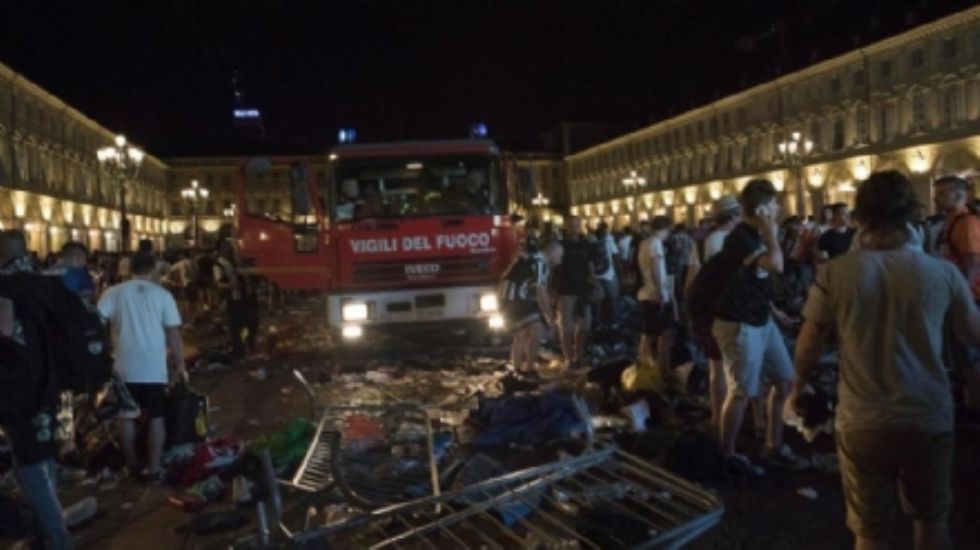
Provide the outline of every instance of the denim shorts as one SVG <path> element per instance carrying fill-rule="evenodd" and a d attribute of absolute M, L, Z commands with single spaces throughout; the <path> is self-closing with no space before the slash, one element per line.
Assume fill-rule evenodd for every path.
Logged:
<path fill-rule="evenodd" d="M 788 382 L 794 379 L 794 368 L 785 341 L 771 317 L 765 325 L 758 326 L 715 319 L 712 332 L 724 357 L 727 381 L 735 395 L 745 397 L 754 397 L 759 394 L 763 379 L 769 382 Z"/>

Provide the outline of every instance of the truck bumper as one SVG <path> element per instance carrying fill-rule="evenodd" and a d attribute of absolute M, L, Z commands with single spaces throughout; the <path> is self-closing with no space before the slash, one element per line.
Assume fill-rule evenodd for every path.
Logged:
<path fill-rule="evenodd" d="M 356 341 L 371 333 L 376 334 L 390 330 L 394 332 L 405 333 L 415 330 L 425 331 L 432 327 L 445 332 L 447 325 L 480 326 L 492 331 L 502 331 L 505 325 L 497 307 L 495 288 L 488 286 L 465 286 L 410 289 L 394 291 L 332 293 L 328 298 L 328 324 L 336 331 L 343 341 Z"/>

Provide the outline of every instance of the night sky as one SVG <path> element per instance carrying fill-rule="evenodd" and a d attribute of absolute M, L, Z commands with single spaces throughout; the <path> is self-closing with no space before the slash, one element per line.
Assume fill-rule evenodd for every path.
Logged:
<path fill-rule="evenodd" d="M 492 137 L 510 149 L 537 149 L 539 133 L 563 121 L 585 121 L 637 127 L 974 4 L 964 0 L 786 0 L 522 1 L 248 1 L 64 2 L 4 0 L 0 18 L 0 60 L 112 130 L 123 132 L 158 156 L 224 154 L 259 148 L 269 152 L 317 153 L 335 144 L 337 127 L 356 127 L 363 142 L 398 139 L 465 137 L 471 122 L 486 121 Z M 260 143 L 243 141 L 232 126 L 232 75 L 236 71 L 249 103 L 262 110 L 267 137 Z"/>

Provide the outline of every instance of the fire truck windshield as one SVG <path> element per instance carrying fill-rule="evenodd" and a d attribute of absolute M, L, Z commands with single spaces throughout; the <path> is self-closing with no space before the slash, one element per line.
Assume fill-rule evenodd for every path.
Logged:
<path fill-rule="evenodd" d="M 377 217 L 420 217 L 438 215 L 481 215 L 498 214 L 507 207 L 499 175 L 499 163 L 488 157 L 457 157 L 443 157 L 364 159 L 340 159 L 335 165 L 332 181 L 333 217 L 336 222 L 350 222 Z"/>

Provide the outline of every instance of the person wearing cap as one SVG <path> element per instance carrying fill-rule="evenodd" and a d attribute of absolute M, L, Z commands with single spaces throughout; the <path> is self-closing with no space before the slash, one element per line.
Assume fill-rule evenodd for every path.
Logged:
<path fill-rule="evenodd" d="M 506 326 L 513 331 L 513 339 L 511 349 L 511 362 L 514 369 L 519 373 L 526 375 L 534 375 L 542 331 L 542 321 L 549 327 L 554 326 L 553 314 L 547 282 L 551 268 L 559 264 L 562 256 L 562 246 L 556 241 L 550 241 L 542 250 L 538 237 L 530 234 L 525 241 L 522 250 L 502 276 L 499 293 L 501 311 L 504 315 Z"/>
<path fill-rule="evenodd" d="M 728 235 L 742 220 L 742 208 L 736 196 L 732 195 L 724 195 L 712 203 L 712 218 L 713 228 L 709 234 L 692 249 L 684 290 L 689 289 L 702 265 L 721 250 Z M 726 381 L 722 353 L 712 333 L 711 324 L 699 326 L 693 326 L 692 331 L 698 344 L 702 349 L 709 361 L 709 391 L 712 416 L 711 421 L 713 426 L 719 427 L 722 407 L 727 393 Z M 755 405 L 753 411 L 762 409 Z"/>

